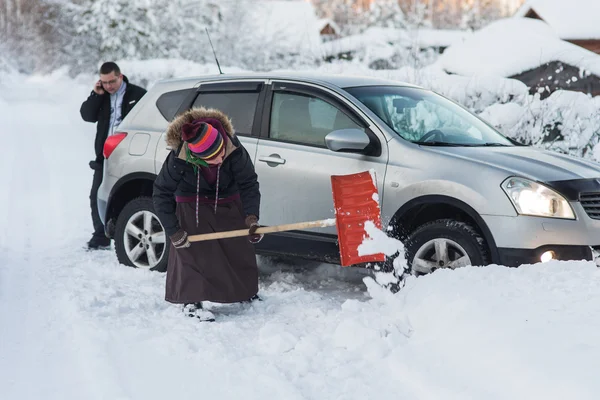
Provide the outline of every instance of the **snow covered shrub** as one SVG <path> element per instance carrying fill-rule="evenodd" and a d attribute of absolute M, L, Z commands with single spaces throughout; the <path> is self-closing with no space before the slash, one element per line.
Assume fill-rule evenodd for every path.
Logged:
<path fill-rule="evenodd" d="M 598 144 L 600 140 L 600 100 L 588 96 L 582 93 L 569 91 L 556 91 L 546 99 L 541 100 L 539 95 L 529 96 L 523 104 L 495 104 L 488 107 L 479 115 L 505 134 L 523 143 L 582 157 L 595 159 L 600 162 L 600 148 Z"/>

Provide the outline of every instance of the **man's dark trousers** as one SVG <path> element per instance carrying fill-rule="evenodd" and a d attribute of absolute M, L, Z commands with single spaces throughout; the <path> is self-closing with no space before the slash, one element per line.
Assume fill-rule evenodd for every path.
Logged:
<path fill-rule="evenodd" d="M 94 230 L 93 236 L 100 238 L 105 238 L 104 226 L 101 221 L 98 208 L 97 199 L 98 190 L 102 182 L 103 176 L 103 163 L 92 161 L 89 166 L 94 170 L 93 181 L 91 190 L 90 195 L 90 200 L 91 212 Z"/>

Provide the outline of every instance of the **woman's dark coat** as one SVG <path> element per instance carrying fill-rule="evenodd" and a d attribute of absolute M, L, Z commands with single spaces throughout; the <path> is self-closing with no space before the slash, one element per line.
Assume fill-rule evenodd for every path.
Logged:
<path fill-rule="evenodd" d="M 244 220 L 247 215 L 259 216 L 260 200 L 259 185 L 251 158 L 235 135 L 230 120 L 218 110 L 200 108 L 191 110 L 176 118 L 169 126 L 166 139 L 169 146 L 174 149 L 167 157 L 155 181 L 153 197 L 155 210 L 167 234 L 167 239 L 181 228 L 190 235 L 246 228 Z M 166 300 L 175 303 L 192 303 L 202 301 L 209 301 L 227 303 L 247 300 L 258 292 L 258 275 L 254 250 L 247 237 L 225 239 L 191 243 L 190 248 L 176 249 L 170 244 L 166 291 Z M 199 180 L 193 165 L 186 161 L 185 144 L 181 138 L 181 126 L 196 119 L 204 119 L 221 125 L 227 135 L 225 157 L 220 168 L 218 183 L 210 184 L 201 175 Z M 219 203 L 215 210 L 214 202 L 218 184 Z M 177 202 L 176 198 L 195 199 L 187 202 Z M 198 194 L 200 200 L 198 206 L 195 200 Z"/>

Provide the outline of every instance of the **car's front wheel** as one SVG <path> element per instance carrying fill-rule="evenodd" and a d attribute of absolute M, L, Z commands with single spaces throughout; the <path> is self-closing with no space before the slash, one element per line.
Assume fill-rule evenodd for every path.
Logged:
<path fill-rule="evenodd" d="M 169 245 L 162 225 L 155 213 L 152 198 L 148 197 L 138 197 L 127 204 L 120 213 L 117 219 L 114 236 L 116 253 L 119 262 L 125 265 L 164 272 L 167 267 Z"/>
<path fill-rule="evenodd" d="M 448 219 L 441 219 L 424 224 L 415 230 L 406 241 L 406 258 L 411 272 L 416 275 L 424 275 L 441 268 L 448 268 L 453 269 L 470 265 L 482 266 L 489 263 L 488 251 L 484 239 L 474 227 L 467 223 Z"/>

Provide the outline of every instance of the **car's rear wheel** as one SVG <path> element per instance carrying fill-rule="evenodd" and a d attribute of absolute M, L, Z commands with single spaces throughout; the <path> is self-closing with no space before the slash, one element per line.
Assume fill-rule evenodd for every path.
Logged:
<path fill-rule="evenodd" d="M 438 269 L 445 268 L 453 269 L 470 265 L 485 265 L 489 263 L 488 249 L 483 238 L 477 230 L 470 224 L 449 219 L 441 219 L 424 224 L 411 233 L 406 241 L 406 253 L 408 265 L 413 275 L 422 275 L 431 273 Z"/>
<path fill-rule="evenodd" d="M 114 239 L 117 257 L 120 263 L 130 266 L 164 272 L 167 266 L 169 245 L 163 226 L 154 211 L 153 200 L 149 197 L 138 197 L 127 204 L 120 213 L 117 220 Z"/>

